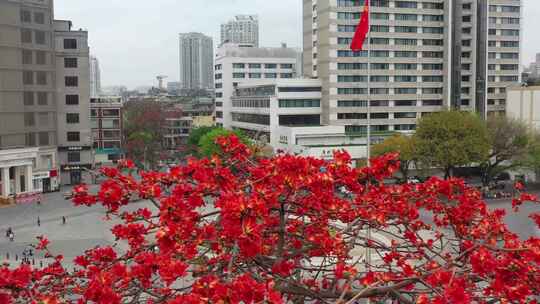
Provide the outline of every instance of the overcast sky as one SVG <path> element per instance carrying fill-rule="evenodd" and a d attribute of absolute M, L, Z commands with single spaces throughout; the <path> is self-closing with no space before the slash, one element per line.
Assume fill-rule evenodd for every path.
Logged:
<path fill-rule="evenodd" d="M 289 46 L 301 47 L 302 23 L 301 0 L 122 0 L 55 0 L 55 19 L 72 19 L 75 29 L 82 28 L 88 30 L 91 53 L 99 59 L 102 72 L 102 86 L 113 85 L 125 85 L 132 88 L 141 85 L 156 85 L 155 75 L 169 75 L 169 81 L 178 80 L 178 33 L 196 31 L 214 37 L 214 42 L 219 44 L 220 24 L 237 14 L 258 14 L 260 21 L 260 46 L 279 46 L 281 42 L 286 42 Z M 522 64 L 527 64 L 532 61 L 536 52 L 540 52 L 540 36 L 537 31 L 540 27 L 540 0 L 524 0 L 524 18 L 523 25 L 524 31 Z"/>

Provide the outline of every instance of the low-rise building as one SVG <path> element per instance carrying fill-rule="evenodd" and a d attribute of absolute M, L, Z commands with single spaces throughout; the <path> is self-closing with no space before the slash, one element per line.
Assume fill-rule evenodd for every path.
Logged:
<path fill-rule="evenodd" d="M 92 130 L 93 146 L 95 161 L 95 166 L 110 164 L 122 158 L 123 154 L 122 144 L 123 120 L 122 110 L 123 106 L 121 97 L 102 97 L 91 99 L 90 106 L 90 118 Z"/>
<path fill-rule="evenodd" d="M 294 49 L 285 47 L 275 48 L 258 48 L 227 43 L 223 45 L 218 49 L 215 61 L 214 77 L 215 81 L 216 113 L 216 125 L 231 128 L 232 119 L 231 114 L 231 101 L 230 99 L 234 92 L 235 86 L 264 80 L 287 79 L 298 77 L 298 52 Z"/>
<path fill-rule="evenodd" d="M 321 81 L 314 79 L 271 79 L 237 85 L 230 100 L 230 113 L 225 113 L 232 118 L 230 127 L 241 130 L 249 136 L 259 140 L 263 135 L 272 146 L 280 140 L 275 131 L 281 126 L 321 126 L 320 116 L 322 111 L 320 106 L 321 92 Z"/>
<path fill-rule="evenodd" d="M 508 117 L 520 120 L 527 124 L 530 128 L 540 130 L 540 86 L 519 86 L 507 88 L 507 97 L 506 112 Z"/>

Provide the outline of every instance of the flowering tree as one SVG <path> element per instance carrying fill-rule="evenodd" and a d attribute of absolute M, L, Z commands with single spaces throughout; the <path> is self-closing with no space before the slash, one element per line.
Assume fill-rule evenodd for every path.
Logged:
<path fill-rule="evenodd" d="M 146 172 L 139 181 L 119 170 L 132 167 L 131 162 L 122 162 L 119 168 L 102 169 L 102 173 L 108 177 L 97 194 L 91 194 L 84 185 L 74 189 L 73 200 L 76 205 L 102 204 L 110 213 L 123 221 L 111 230 L 126 250 L 108 247 L 91 249 L 75 259 L 76 269 L 70 273 L 61 266 L 62 256 L 53 256 L 50 265 L 42 269 L 33 269 L 27 265 L 14 269 L 0 268 L 0 303 L 286 303 L 353 303 L 358 299 L 387 300 L 402 303 L 535 303 L 534 297 L 540 293 L 540 240 L 535 237 L 523 242 L 503 224 L 504 211 L 489 212 L 477 191 L 467 188 L 461 180 L 452 179 L 445 181 L 435 178 L 418 185 L 386 185 L 381 181 L 398 169 L 397 155 L 387 155 L 374 160 L 369 168 L 354 169 L 349 166 L 349 155 L 337 151 L 332 161 L 281 154 L 269 159 L 255 159 L 248 148 L 233 136 L 217 139 L 225 154 L 200 160 L 192 159 L 184 166 L 174 168 L 168 173 Z M 152 207 L 127 212 L 125 206 L 139 197 L 151 201 Z M 516 208 L 526 201 L 538 201 L 530 195 L 521 194 L 513 201 Z M 48 240 L 41 237 L 38 249 L 47 250 Z M 530 216 L 540 225 L 540 214 Z"/>

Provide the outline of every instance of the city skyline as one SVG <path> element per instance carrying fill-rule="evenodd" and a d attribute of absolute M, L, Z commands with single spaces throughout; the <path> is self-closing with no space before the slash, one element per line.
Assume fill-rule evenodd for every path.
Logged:
<path fill-rule="evenodd" d="M 301 2 L 295 0 L 293 6 L 290 0 L 274 2 L 269 2 L 262 0 L 244 0 L 222 1 L 211 0 L 197 1 L 181 1 L 161 0 L 159 5 L 149 6 L 147 1 L 130 1 L 130 9 L 126 10 L 124 1 L 117 0 L 111 1 L 55 0 L 55 15 L 57 19 L 70 18 L 77 21 L 73 24 L 76 28 L 83 27 L 91 32 L 89 39 L 92 54 L 99 59 L 102 72 L 102 87 L 114 85 L 125 85 L 131 89 L 138 86 L 151 85 L 157 86 L 156 75 L 169 75 L 168 81 L 178 81 L 178 34 L 186 32 L 200 32 L 213 38 L 216 48 L 220 43 L 221 23 L 227 22 L 234 16 L 240 14 L 259 14 L 260 38 L 260 46 L 279 47 L 283 41 L 292 47 L 301 47 L 302 29 L 301 25 L 302 21 Z M 99 18 L 94 14 L 88 14 L 93 11 L 99 12 Z"/>

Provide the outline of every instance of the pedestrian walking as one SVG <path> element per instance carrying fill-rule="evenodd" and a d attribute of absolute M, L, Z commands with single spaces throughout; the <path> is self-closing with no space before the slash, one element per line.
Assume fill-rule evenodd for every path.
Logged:
<path fill-rule="evenodd" d="M 66 217 L 64 216 L 62 216 L 62 225 L 65 225 L 66 223 Z"/>
<path fill-rule="evenodd" d="M 40 218 L 38 215 L 37 221 L 37 225 L 40 226 L 41 223 Z"/>
<path fill-rule="evenodd" d="M 12 231 L 9 236 L 11 242 L 15 241 L 14 240 L 15 235 L 14 234 Z"/>

